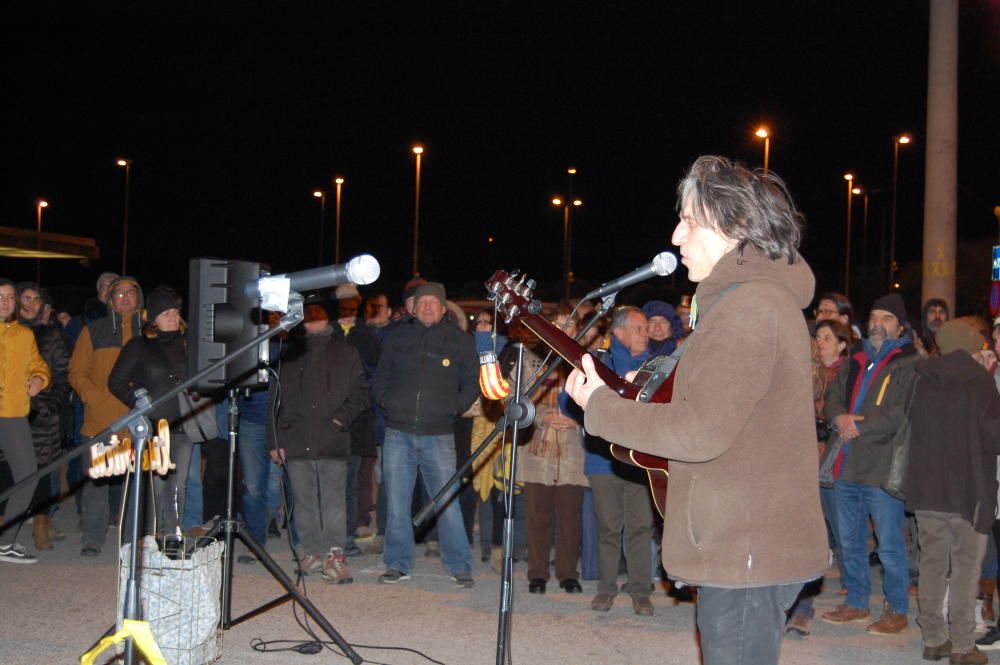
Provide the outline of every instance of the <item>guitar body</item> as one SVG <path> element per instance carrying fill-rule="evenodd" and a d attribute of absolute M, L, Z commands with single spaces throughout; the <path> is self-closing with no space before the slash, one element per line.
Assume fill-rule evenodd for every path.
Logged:
<path fill-rule="evenodd" d="M 540 305 L 532 299 L 533 282 L 523 275 L 519 277 L 498 269 L 486 284 L 490 298 L 507 317 L 507 322 L 517 318 L 543 342 L 577 369 L 581 369 L 581 358 L 590 353 L 562 331 L 540 315 Z M 623 398 L 644 402 L 669 403 L 673 392 L 675 362 L 669 362 L 665 356 L 649 360 L 638 371 L 634 382 L 628 382 L 594 357 L 595 369 L 605 383 Z M 666 493 L 669 472 L 667 459 L 634 450 L 612 443 L 610 450 L 613 457 L 623 463 L 641 468 L 647 472 L 649 485 L 655 507 L 662 517 L 665 511 Z"/>

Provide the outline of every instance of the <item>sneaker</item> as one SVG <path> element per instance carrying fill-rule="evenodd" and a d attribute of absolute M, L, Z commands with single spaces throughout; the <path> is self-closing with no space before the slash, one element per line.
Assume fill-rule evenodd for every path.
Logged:
<path fill-rule="evenodd" d="M 305 555 L 300 560 L 300 571 L 303 576 L 314 574 L 320 572 L 324 569 L 324 561 L 325 557 L 322 555 Z"/>
<path fill-rule="evenodd" d="M 906 616 L 897 612 L 889 605 L 885 604 L 881 615 L 878 620 L 867 627 L 868 634 L 883 635 L 891 635 L 901 633 L 908 625 L 908 621 Z"/>
<path fill-rule="evenodd" d="M 986 635 L 976 640 L 976 646 L 983 650 L 996 650 L 1000 649 L 1000 628 L 994 626 L 989 629 Z"/>
<path fill-rule="evenodd" d="M 952 644 L 950 640 L 946 640 L 943 644 L 936 646 L 925 646 L 922 653 L 922 658 L 925 660 L 936 661 L 946 658 L 950 658 L 952 648 Z"/>
<path fill-rule="evenodd" d="M 468 573 L 461 573 L 452 577 L 453 582 L 459 587 L 464 588 L 471 588 L 475 586 L 474 578 Z"/>
<path fill-rule="evenodd" d="M 85 546 L 80 550 L 80 555 L 84 557 L 96 557 L 100 555 L 101 549 L 95 546 Z"/>
<path fill-rule="evenodd" d="M 963 653 L 953 651 L 950 655 L 949 663 L 957 665 L 962 664 L 984 665 L 988 663 L 988 656 L 974 646 L 970 651 Z"/>
<path fill-rule="evenodd" d="M 440 557 L 440 544 L 436 541 L 427 541 L 425 544 L 425 557 Z"/>
<path fill-rule="evenodd" d="M 855 608 L 844 604 L 839 606 L 834 610 L 824 613 L 821 618 L 828 623 L 839 624 L 867 621 L 870 619 L 870 611 L 866 609 Z"/>
<path fill-rule="evenodd" d="M 257 559 L 253 554 L 240 554 L 237 558 L 238 563 L 243 564 L 251 564 L 256 563 Z"/>
<path fill-rule="evenodd" d="M 410 575 L 395 569 L 389 569 L 378 578 L 378 582 L 385 584 L 394 584 L 411 579 Z"/>
<path fill-rule="evenodd" d="M 37 557 L 28 553 L 25 547 L 15 542 L 8 545 L 0 546 L 0 561 L 11 563 L 28 564 L 32 564 L 37 563 Z"/>
<path fill-rule="evenodd" d="M 329 582 L 337 584 L 348 584 L 353 582 L 353 577 L 350 570 L 347 565 L 344 550 L 341 548 L 335 547 L 330 550 L 325 563 L 322 573 L 323 578 Z"/>
<path fill-rule="evenodd" d="M 802 637 L 807 637 L 810 633 L 809 625 L 810 621 L 810 617 L 804 614 L 796 614 L 787 622 L 785 630 L 786 634 Z"/>

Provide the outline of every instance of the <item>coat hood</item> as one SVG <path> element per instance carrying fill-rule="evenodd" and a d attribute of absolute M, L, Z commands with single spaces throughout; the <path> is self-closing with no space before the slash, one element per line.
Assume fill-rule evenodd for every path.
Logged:
<path fill-rule="evenodd" d="M 987 371 L 965 351 L 958 350 L 943 356 L 925 359 L 917 363 L 916 370 L 921 379 L 940 389 L 950 389 L 972 381 L 981 380 Z"/>
<path fill-rule="evenodd" d="M 696 297 L 699 310 L 705 312 L 729 285 L 760 281 L 770 282 L 790 292 L 797 305 L 802 309 L 808 307 L 813 298 L 815 290 L 815 278 L 810 267 L 800 254 L 791 265 L 785 258 L 772 260 L 753 246 L 748 245 L 743 250 L 741 261 L 739 247 L 735 248 L 723 256 L 713 268 L 711 272 L 697 287 Z"/>

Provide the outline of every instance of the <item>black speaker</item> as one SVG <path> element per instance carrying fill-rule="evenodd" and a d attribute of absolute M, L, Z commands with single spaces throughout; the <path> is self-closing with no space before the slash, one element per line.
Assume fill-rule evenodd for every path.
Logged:
<path fill-rule="evenodd" d="M 188 349 L 189 371 L 191 375 L 203 370 L 237 348 L 253 339 L 268 328 L 266 318 L 262 316 L 257 288 L 247 288 L 269 273 L 269 268 L 259 263 L 211 258 L 192 258 L 189 262 L 189 284 Z M 267 383 L 268 343 L 265 341 L 241 354 L 227 365 L 210 374 L 194 387 L 200 392 L 209 393 L 223 389 L 255 388 Z"/>

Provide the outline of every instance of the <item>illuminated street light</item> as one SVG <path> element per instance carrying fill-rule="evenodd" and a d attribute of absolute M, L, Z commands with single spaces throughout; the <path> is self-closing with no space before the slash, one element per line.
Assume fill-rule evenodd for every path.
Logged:
<path fill-rule="evenodd" d="M 764 139 L 764 155 L 763 164 L 764 174 L 767 175 L 769 167 L 769 149 L 770 135 L 768 129 L 762 126 L 756 130 L 755 135 L 760 138 Z"/>
<path fill-rule="evenodd" d="M 849 297 L 850 277 L 851 247 L 852 200 L 853 198 L 853 185 L 854 175 L 850 173 L 846 173 L 843 177 L 847 182 L 847 209 L 846 242 L 845 271 L 844 280 L 844 294 Z"/>
<path fill-rule="evenodd" d="M 413 257 L 413 275 L 419 275 L 418 264 L 419 234 L 420 188 L 421 190 L 421 162 L 424 149 L 422 145 L 417 144 L 412 147 L 412 153 L 416 156 L 415 187 L 414 222 Z"/>
<path fill-rule="evenodd" d="M 312 192 L 312 196 L 320 200 L 320 215 L 319 240 L 318 261 L 317 266 L 322 266 L 323 262 L 323 249 L 325 222 L 325 192 L 321 190 L 316 190 Z"/>
<path fill-rule="evenodd" d="M 340 245 L 341 223 L 341 211 L 342 187 L 345 181 L 344 177 L 335 177 L 334 182 L 336 189 L 335 214 L 336 219 L 335 242 L 335 253 L 334 264 L 340 264 Z"/>
<path fill-rule="evenodd" d="M 125 169 L 125 192 L 124 196 L 123 229 L 122 262 L 121 275 L 127 275 L 127 253 L 128 231 L 129 207 L 130 181 L 130 172 L 133 161 L 124 157 L 116 159 L 116 165 Z"/>
<path fill-rule="evenodd" d="M 897 268 L 895 251 L 896 245 L 896 222 L 899 146 L 911 143 L 912 137 L 906 133 L 898 136 L 894 137 L 893 144 L 894 148 L 893 153 L 893 172 L 890 232 L 889 284 L 895 283 L 895 275 Z"/>
<path fill-rule="evenodd" d="M 36 201 L 37 223 L 37 248 L 41 253 L 42 245 L 42 241 L 41 237 L 42 229 L 42 210 L 48 207 L 48 202 L 43 199 L 39 199 Z M 36 259 L 36 284 L 41 285 L 40 274 L 41 257 Z"/>

